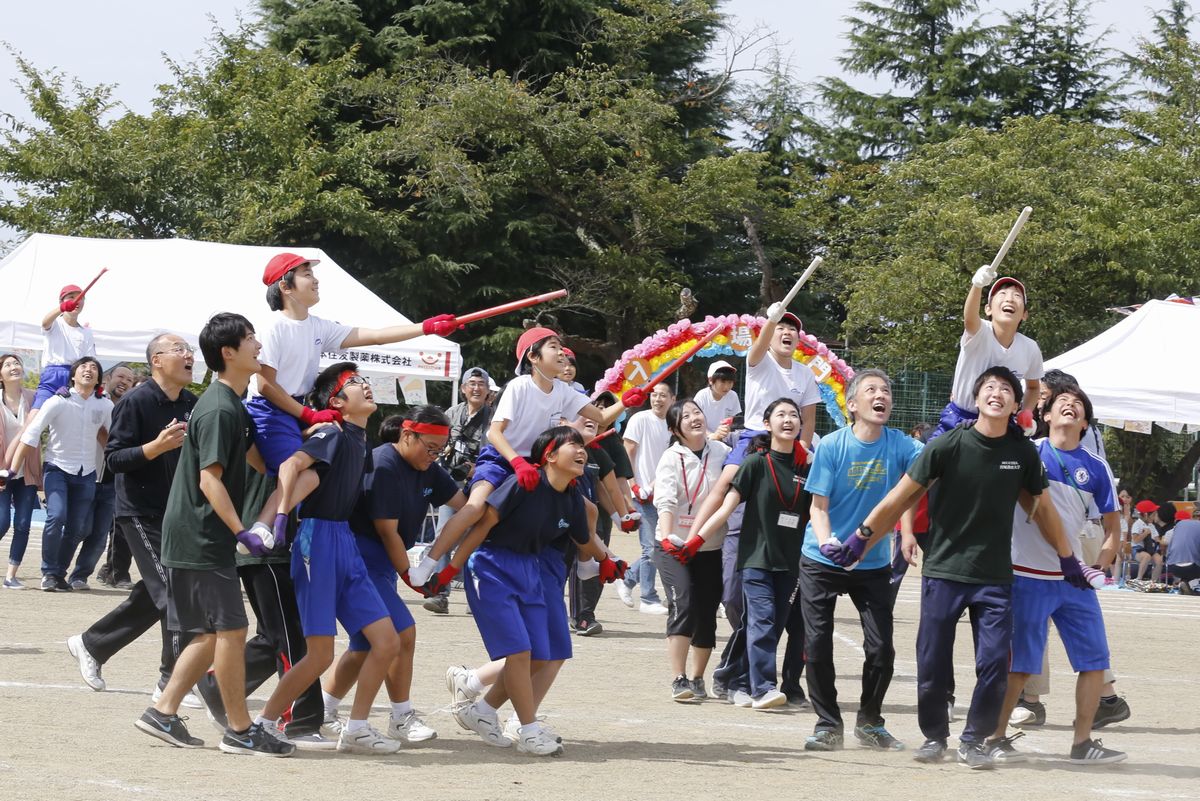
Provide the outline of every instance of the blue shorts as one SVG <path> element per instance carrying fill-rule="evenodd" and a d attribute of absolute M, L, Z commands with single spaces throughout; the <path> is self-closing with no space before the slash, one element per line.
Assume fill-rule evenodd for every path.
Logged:
<path fill-rule="evenodd" d="M 299 450 L 302 444 L 300 421 L 295 417 L 281 410 L 263 396 L 254 396 L 244 404 L 255 423 L 255 443 L 271 475 L 277 474 L 281 464 Z"/>
<path fill-rule="evenodd" d="M 373 538 L 355 536 L 355 540 L 366 567 L 368 576 L 375 587 L 390 616 L 396 631 L 401 632 L 413 626 L 415 622 L 404 601 L 400 598 L 397 588 L 398 576 L 382 543 Z M 370 651 L 370 644 L 361 631 L 350 636 L 348 651 Z"/>
<path fill-rule="evenodd" d="M 40 409 L 43 404 L 60 389 L 67 386 L 70 380 L 70 366 L 65 364 L 52 364 L 44 367 L 41 371 L 39 378 L 39 383 L 37 387 L 31 409 Z"/>
<path fill-rule="evenodd" d="M 754 437 L 765 432 L 745 429 L 740 432 L 737 440 L 733 448 L 727 456 L 722 466 L 740 466 L 744 460 L 750 443 Z"/>
<path fill-rule="evenodd" d="M 517 553 L 507 549 L 490 547 L 485 543 L 469 557 L 467 566 L 469 571 L 464 580 L 465 595 L 490 659 L 496 660 L 529 650 L 532 659 L 545 660 L 550 659 L 547 612 L 541 585 L 541 571 L 537 555 Z"/>
<path fill-rule="evenodd" d="M 336 635 L 338 621 L 349 635 L 354 635 L 371 623 L 389 617 L 389 612 L 368 574 L 348 522 L 305 518 L 301 522 L 292 550 L 291 570 L 303 632 L 306 637 Z"/>
<path fill-rule="evenodd" d="M 567 573 L 564 553 L 553 547 L 541 550 L 538 556 L 542 595 L 546 606 L 548 641 L 548 660 L 564 660 L 572 658 L 573 654 L 571 636 L 568 623 L 568 613 L 564 599 L 564 595 Z"/>
<path fill-rule="evenodd" d="M 1048 619 L 1053 619 L 1066 650 L 1073 669 L 1077 672 L 1105 670 L 1111 666 L 1103 618 L 1096 591 L 1081 590 L 1062 580 L 1044 580 L 1015 575 L 1012 593 L 1013 633 L 1010 672 L 1040 674 L 1048 635 Z"/>
<path fill-rule="evenodd" d="M 941 413 L 938 426 L 929 434 L 928 441 L 932 441 L 936 437 L 949 431 L 963 423 L 975 422 L 978 418 L 978 412 L 972 412 L 964 409 L 953 402 L 949 402 Z"/>
<path fill-rule="evenodd" d="M 507 460 L 501 456 L 495 448 L 489 444 L 482 448 L 475 463 L 474 470 L 468 489 L 468 493 L 479 481 L 485 481 L 491 484 L 493 489 L 500 486 L 509 476 L 514 475 L 515 471 Z"/>

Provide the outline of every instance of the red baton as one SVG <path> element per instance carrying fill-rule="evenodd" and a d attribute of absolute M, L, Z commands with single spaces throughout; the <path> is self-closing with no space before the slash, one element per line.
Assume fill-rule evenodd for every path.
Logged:
<path fill-rule="evenodd" d="M 716 325 L 710 332 L 648 382 L 641 388 L 644 392 L 648 393 L 662 381 L 668 377 L 684 364 L 725 329 L 726 325 Z"/>
<path fill-rule="evenodd" d="M 99 279 L 108 271 L 108 267 L 102 268 L 102 269 L 82 291 L 76 299 L 76 302 L 83 299 L 86 294 Z"/>
<path fill-rule="evenodd" d="M 458 324 L 466 324 L 557 299 L 565 297 L 569 294 L 565 288 L 555 291 L 534 296 L 456 317 L 454 321 Z"/>

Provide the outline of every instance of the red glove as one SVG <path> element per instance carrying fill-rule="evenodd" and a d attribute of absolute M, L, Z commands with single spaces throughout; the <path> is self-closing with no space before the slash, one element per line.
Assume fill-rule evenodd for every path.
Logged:
<path fill-rule="evenodd" d="M 432 334 L 440 336 L 447 336 L 457 330 L 461 330 L 464 326 L 458 323 L 457 318 L 451 314 L 442 314 L 426 319 L 422 323 L 422 332 L 427 335 Z"/>
<path fill-rule="evenodd" d="M 634 387 L 622 393 L 621 402 L 625 408 L 630 409 L 639 407 L 645 404 L 648 396 L 646 392 L 640 387 Z"/>
<path fill-rule="evenodd" d="M 423 597 L 430 597 L 424 587 L 414 586 L 411 582 L 409 573 L 407 570 L 400 574 L 401 580 L 408 586 Z"/>
<path fill-rule="evenodd" d="M 635 511 L 622 516 L 620 520 L 620 527 L 623 532 L 632 532 L 638 530 L 640 526 L 641 516 L 640 512 Z"/>
<path fill-rule="evenodd" d="M 308 407 L 302 407 L 300 419 L 306 427 L 321 423 L 340 423 L 343 419 L 340 412 L 333 409 L 327 409 L 318 411 Z"/>
<path fill-rule="evenodd" d="M 74 312 L 78 307 L 79 303 L 78 298 L 60 301 L 60 312 L 67 313 Z"/>
<path fill-rule="evenodd" d="M 635 498 L 643 503 L 652 503 L 653 499 L 653 490 L 645 490 L 635 482 L 630 485 Z"/>
<path fill-rule="evenodd" d="M 421 590 L 429 597 L 440 594 L 450 584 L 454 577 L 458 575 L 460 569 L 449 564 L 426 583 Z"/>
<path fill-rule="evenodd" d="M 808 461 L 809 455 L 807 450 L 801 441 L 797 439 L 794 442 L 794 460 L 795 466 L 800 467 L 805 465 Z"/>
<path fill-rule="evenodd" d="M 611 557 L 605 557 L 599 564 L 599 577 L 603 584 L 609 584 L 614 582 L 623 578 L 628 568 L 628 564 L 624 561 L 619 559 L 614 561 Z"/>
<path fill-rule="evenodd" d="M 697 535 L 692 535 L 685 543 L 678 544 L 670 538 L 662 540 L 661 546 L 666 553 L 675 558 L 682 564 L 686 564 L 693 559 L 703 545 L 705 541 Z"/>
<path fill-rule="evenodd" d="M 1032 411 L 1028 409 L 1022 409 L 1016 416 L 1017 425 L 1021 428 L 1024 434 L 1028 437 L 1033 435 L 1036 431 L 1036 426 Z"/>
<path fill-rule="evenodd" d="M 525 490 L 531 492 L 536 489 L 540 482 L 541 478 L 540 471 L 532 465 L 523 457 L 518 456 L 510 461 L 511 466 L 513 467 L 519 484 Z"/>

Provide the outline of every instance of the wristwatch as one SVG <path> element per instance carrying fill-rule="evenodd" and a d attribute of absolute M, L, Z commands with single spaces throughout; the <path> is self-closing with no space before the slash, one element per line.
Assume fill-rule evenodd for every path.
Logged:
<path fill-rule="evenodd" d="M 865 524 L 861 524 L 856 533 L 858 537 L 864 540 L 870 540 L 873 536 L 874 532 L 870 527 Z"/>

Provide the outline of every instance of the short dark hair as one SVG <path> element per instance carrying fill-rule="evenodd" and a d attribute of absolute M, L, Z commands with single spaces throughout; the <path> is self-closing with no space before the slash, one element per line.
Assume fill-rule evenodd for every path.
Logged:
<path fill-rule="evenodd" d="M 10 358 L 16 359 L 19 364 L 24 367 L 23 361 L 18 354 L 9 352 L 10 353 L 0 353 L 0 365 Z"/>
<path fill-rule="evenodd" d="M 543 455 L 555 451 L 563 445 L 569 443 L 573 443 L 581 446 L 585 445 L 581 432 L 569 426 L 555 426 L 539 434 L 532 446 L 529 460 L 533 465 L 541 466 Z"/>
<path fill-rule="evenodd" d="M 97 373 L 97 383 L 102 382 L 104 373 L 101 363 L 94 357 L 89 355 L 81 357 L 72 363 L 69 370 L 70 382 L 73 384 L 77 370 L 85 364 L 91 363 L 95 365 Z"/>
<path fill-rule="evenodd" d="M 972 392 L 972 399 L 976 398 L 985 383 L 991 378 L 999 378 L 1012 386 L 1018 407 L 1023 399 L 1023 390 L 1018 379 L 1011 369 L 1000 365 L 995 365 L 983 371 L 975 381 Z"/>
<path fill-rule="evenodd" d="M 224 312 L 213 315 L 201 330 L 199 337 L 200 349 L 205 363 L 209 369 L 217 373 L 223 373 L 227 367 L 222 352 L 223 347 L 239 348 L 246 336 L 256 331 L 248 319 L 237 313 Z"/>
<path fill-rule="evenodd" d="M 281 311 L 284 307 L 284 303 L 282 291 L 280 287 L 281 282 L 289 288 L 294 288 L 296 268 L 312 264 L 306 261 L 285 273 L 279 280 L 270 284 L 266 289 L 266 300 L 269 307 L 272 311 Z"/>
<path fill-rule="evenodd" d="M 320 410 L 326 409 L 342 374 L 348 371 L 357 373 L 358 367 L 356 363 L 350 362 L 338 362 L 324 369 L 315 380 L 313 388 L 307 397 L 308 405 L 315 409 Z M 337 394 L 341 394 L 340 389 Z"/>
<path fill-rule="evenodd" d="M 699 406 L 692 398 L 685 398 L 676 401 L 669 407 L 665 415 L 665 423 L 674 441 L 681 441 L 680 428 L 682 417 L 684 410 L 688 404 L 696 405 L 699 410 Z M 702 408 L 700 413 L 704 414 Z"/>
<path fill-rule="evenodd" d="M 616 405 L 618 399 L 614 393 L 606 390 L 600 393 L 592 400 L 592 404 L 598 408 L 603 409 Z"/>
<path fill-rule="evenodd" d="M 715 371 L 709 378 L 709 383 L 720 380 L 736 381 L 736 372 L 733 368 L 723 367 Z"/>
<path fill-rule="evenodd" d="M 769 430 L 754 435 L 748 446 L 748 451 L 762 453 L 770 450 L 772 436 Z M 787 397 L 780 397 L 770 403 L 763 412 L 763 422 L 768 421 L 775 408 L 783 404 L 791 405 L 800 415 L 802 411 L 795 401 Z"/>
<path fill-rule="evenodd" d="M 435 405 L 419 405 L 408 409 L 401 414 L 392 415 L 386 418 L 381 422 L 378 432 L 381 441 L 394 444 L 399 442 L 403 429 L 403 424 L 407 419 L 415 422 L 435 425 L 450 426 L 450 421 L 444 412 Z"/>
<path fill-rule="evenodd" d="M 1093 421 L 1093 409 L 1090 399 L 1078 384 L 1061 382 L 1053 385 L 1050 395 L 1048 396 L 1042 409 L 1043 416 L 1049 412 L 1058 397 L 1065 395 L 1071 395 L 1077 397 L 1083 404 L 1085 416 L 1085 421 L 1089 427 Z"/>

